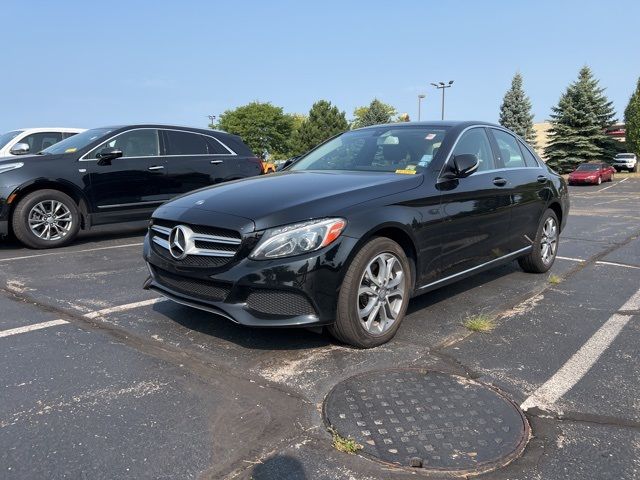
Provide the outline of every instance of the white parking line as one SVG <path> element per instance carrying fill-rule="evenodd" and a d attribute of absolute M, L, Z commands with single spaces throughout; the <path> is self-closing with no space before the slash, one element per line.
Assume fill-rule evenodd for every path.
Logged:
<path fill-rule="evenodd" d="M 141 307 L 147 306 L 166 301 L 168 299 L 161 297 L 151 299 L 112 307 L 86 313 L 82 316 L 88 319 L 94 319 L 108 314 L 126 311 Z M 0 331 L 0 338 L 16 335 L 59 325 L 67 324 L 70 322 L 60 319 L 39 323 L 11 329 Z"/>
<path fill-rule="evenodd" d="M 21 327 L 0 331 L 0 338 L 6 337 L 19 334 L 42 329 L 54 326 L 66 324 L 69 322 L 61 319 L 56 320 L 48 321 Z"/>
<path fill-rule="evenodd" d="M 83 315 L 85 318 L 92 319 L 112 313 L 121 312 L 145 306 L 147 306 L 166 301 L 167 299 L 163 297 L 160 297 L 147 300 L 123 305 L 112 307 L 91 312 L 87 313 Z"/>
<path fill-rule="evenodd" d="M 600 260 L 595 262 L 594 264 L 620 267 L 634 269 L 640 269 L 640 266 L 633 265 L 621 263 Z M 581 263 L 586 262 L 586 260 L 575 258 L 569 257 L 565 257 L 557 256 L 556 258 L 560 260 L 572 261 Z"/>
<path fill-rule="evenodd" d="M 568 257 L 557 256 L 556 258 L 560 260 L 564 260 L 576 262 L 585 262 L 585 260 L 576 258 Z"/>
<path fill-rule="evenodd" d="M 603 188 L 596 191 L 594 192 L 596 193 L 601 192 L 608 189 L 618 185 L 626 181 L 630 177 L 625 177 L 625 178 L 613 184 Z"/>
<path fill-rule="evenodd" d="M 521 408 L 525 411 L 534 407 L 538 407 L 544 410 L 548 410 L 584 376 L 616 338 L 625 325 L 629 322 L 633 315 L 616 314 L 611 316 L 565 364 L 548 380 L 542 385 L 529 397 L 522 403 Z M 619 310 L 624 311 L 640 309 L 640 288 Z"/>
<path fill-rule="evenodd" d="M 99 247 L 91 249 L 78 250 L 58 251 L 46 253 L 15 257 L 4 258 L 0 259 L 0 262 L 4 262 L 34 258 L 46 256 L 71 254 L 92 252 L 106 250 L 111 249 L 124 248 L 144 245 L 141 241 L 140 243 L 136 243 L 121 245 L 116 245 L 104 247 Z"/>

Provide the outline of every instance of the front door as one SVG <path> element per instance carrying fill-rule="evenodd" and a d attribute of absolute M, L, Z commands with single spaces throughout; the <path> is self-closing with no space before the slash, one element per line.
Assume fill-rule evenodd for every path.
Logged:
<path fill-rule="evenodd" d="M 117 135 L 96 148 L 80 161 L 80 168 L 85 167 L 90 180 L 90 197 L 94 206 L 94 214 L 93 223 L 97 224 L 148 218 L 155 208 L 170 198 L 167 184 L 166 161 L 160 154 L 160 139 L 157 129 L 143 128 L 126 131 Z M 106 148 L 116 148 L 123 151 L 123 156 L 106 162 L 97 158 L 97 153 Z"/>
<path fill-rule="evenodd" d="M 477 171 L 467 177 L 440 183 L 442 194 L 443 225 L 441 237 L 442 252 L 441 257 L 442 279 L 447 278 L 474 268 L 508 254 L 507 236 L 510 219 L 511 200 L 508 182 L 504 179 L 500 170 L 496 169 L 495 160 L 486 129 L 482 127 L 475 127 L 462 133 L 448 161 L 452 161 L 454 155 L 467 154 L 475 154 L 480 162 Z"/>

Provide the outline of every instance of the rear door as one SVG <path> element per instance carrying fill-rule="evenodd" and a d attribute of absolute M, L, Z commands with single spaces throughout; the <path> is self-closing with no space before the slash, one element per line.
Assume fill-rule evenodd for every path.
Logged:
<path fill-rule="evenodd" d="M 194 132 L 181 130 L 163 129 L 162 133 L 165 144 L 165 153 L 168 167 L 167 172 L 171 188 L 171 195 L 177 195 L 227 180 L 232 174 L 231 168 L 236 153 L 220 141 L 213 137 Z"/>
<path fill-rule="evenodd" d="M 496 168 L 495 160 L 488 135 L 484 127 L 474 127 L 463 132 L 458 140 L 448 161 L 451 162 L 455 155 L 466 154 L 475 154 L 480 162 L 478 170 L 468 177 L 449 181 L 441 184 L 444 227 L 441 240 L 442 250 L 441 262 L 443 279 L 458 274 L 510 253 L 508 248 L 507 235 L 510 219 L 511 198 L 508 183 L 502 176 L 502 172 Z"/>
<path fill-rule="evenodd" d="M 548 201 L 551 192 L 547 170 L 540 167 L 538 161 L 525 145 L 513 135 L 503 130 L 491 128 L 492 140 L 497 156 L 498 166 L 503 169 L 500 175 L 507 180 L 507 189 L 512 199 L 513 207 L 508 235 L 508 250 L 516 251 L 531 245 L 537 231 L 539 221 Z"/>
<path fill-rule="evenodd" d="M 122 132 L 109 139 L 91 151 L 80 160 L 80 169 L 86 169 L 90 179 L 90 196 L 96 209 L 95 223 L 106 223 L 147 218 L 155 208 L 170 198 L 170 193 L 166 176 L 166 160 L 160 156 L 161 145 L 158 130 L 153 128 L 139 128 Z M 123 151 L 123 156 L 106 162 L 98 160 L 97 153 L 106 148 L 117 148 Z"/>

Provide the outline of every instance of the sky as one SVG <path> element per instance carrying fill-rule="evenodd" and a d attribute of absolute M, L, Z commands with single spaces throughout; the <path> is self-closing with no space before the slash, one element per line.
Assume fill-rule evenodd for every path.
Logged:
<path fill-rule="evenodd" d="M 291 113 L 306 113 L 319 98 L 329 100 L 353 119 L 353 108 L 370 103 L 374 96 L 417 119 L 417 95 L 424 93 L 422 120 L 439 119 L 441 96 L 429 83 L 455 80 L 446 93 L 446 119 L 498 121 L 500 103 L 516 70 L 523 74 L 525 89 L 532 102 L 535 121 L 546 120 L 564 90 L 585 63 L 591 67 L 621 117 L 640 74 L 640 0 L 596 1 L 527 1 L 519 0 L 448 1 L 413 0 L 233 1 L 57 1 L 3 0 L 0 6 L 1 29 L 0 132 L 23 127 L 57 126 L 89 128 L 108 125 L 148 122 L 205 127 L 212 116 L 255 100 L 273 103 Z"/>

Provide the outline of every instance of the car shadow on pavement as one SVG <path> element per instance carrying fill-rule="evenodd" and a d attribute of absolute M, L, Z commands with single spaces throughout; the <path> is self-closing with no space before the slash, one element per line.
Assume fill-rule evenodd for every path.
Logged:
<path fill-rule="evenodd" d="M 154 305 L 153 309 L 165 317 L 189 330 L 236 344 L 246 349 L 265 350 L 300 350 L 320 348 L 332 345 L 344 346 L 330 336 L 326 330 L 301 328 L 256 328 L 234 324 L 226 318 L 171 302 L 161 302 Z M 407 312 L 412 318 L 402 324 L 401 329 L 408 333 L 413 330 L 417 332 L 426 329 L 425 321 L 432 327 L 434 321 L 442 322 L 437 328 L 444 333 L 460 327 L 460 312 L 451 307 L 451 300 L 458 296 L 463 296 L 475 288 L 496 281 L 519 270 L 516 263 L 512 263 L 477 275 L 418 297 L 412 299 Z M 473 302 L 466 297 L 462 302 L 457 302 L 462 309 L 472 307 Z M 445 316 L 441 310 L 445 308 Z M 498 308 L 499 304 L 492 306 Z"/>
<path fill-rule="evenodd" d="M 254 467 L 250 478 L 257 480 L 279 480 L 283 479 L 292 480 L 305 480 L 309 478 L 306 474 L 303 464 L 297 459 L 288 455 L 275 455 L 258 464 Z"/>

